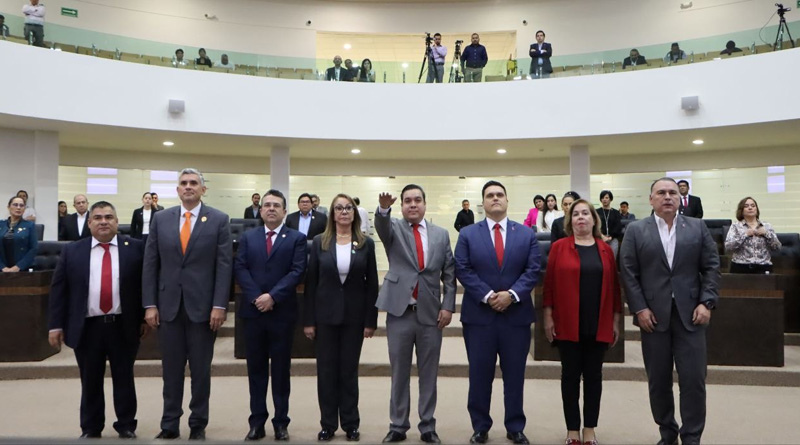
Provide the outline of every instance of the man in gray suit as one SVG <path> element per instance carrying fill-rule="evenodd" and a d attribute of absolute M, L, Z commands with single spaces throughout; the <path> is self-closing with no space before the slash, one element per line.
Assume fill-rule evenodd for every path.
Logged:
<path fill-rule="evenodd" d="M 410 404 L 410 373 L 415 346 L 419 379 L 419 429 L 422 442 L 439 444 L 434 415 L 437 398 L 437 378 L 443 329 L 450 323 L 455 307 L 455 269 L 448 231 L 424 220 L 426 208 L 425 193 L 419 185 L 409 184 L 401 191 L 402 219 L 391 218 L 391 207 L 397 198 L 387 193 L 381 193 L 374 221 L 375 229 L 384 246 L 389 262 L 389 268 L 379 293 L 376 306 L 381 310 L 388 312 L 386 324 L 389 355 L 392 372 L 390 411 L 390 430 L 382 442 L 399 442 L 406 439 L 406 433 L 410 428 L 409 418 Z M 443 285 L 443 295 L 440 289 L 440 280 Z"/>
<path fill-rule="evenodd" d="M 661 178 L 651 185 L 650 202 L 655 214 L 630 224 L 627 228 L 621 250 L 622 276 L 630 311 L 634 316 L 634 322 L 641 330 L 642 349 L 645 367 L 648 377 L 651 410 L 655 421 L 659 426 L 661 438 L 658 443 L 666 445 L 677 444 L 679 435 L 683 444 L 699 444 L 705 424 L 706 410 L 706 394 L 705 383 L 707 359 L 705 330 L 717 301 L 720 277 L 719 268 L 720 262 L 716 245 L 702 220 L 679 215 L 679 185 L 671 178 Z M 681 417 L 683 425 L 679 428 L 674 416 L 673 379 L 673 362 L 676 366 L 679 380 Z"/>
<path fill-rule="evenodd" d="M 145 318 L 150 326 L 158 329 L 160 347 L 162 354 L 164 407 L 158 439 L 176 439 L 180 437 L 179 430 L 184 388 L 184 370 L 188 359 L 192 379 L 189 423 L 191 440 L 203 440 L 208 422 L 211 366 L 216 333 L 225 321 L 232 275 L 232 248 L 228 215 L 203 204 L 201 199 L 206 190 L 202 174 L 194 169 L 188 168 L 181 171 L 177 190 L 182 205 L 155 213 L 145 249 L 143 276 L 143 305 L 146 309 Z"/>

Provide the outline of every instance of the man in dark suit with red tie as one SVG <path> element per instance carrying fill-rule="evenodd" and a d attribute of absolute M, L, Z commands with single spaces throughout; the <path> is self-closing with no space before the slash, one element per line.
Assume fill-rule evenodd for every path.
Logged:
<path fill-rule="evenodd" d="M 523 399 L 526 362 L 530 350 L 531 324 L 536 320 L 531 294 L 538 280 L 540 265 L 540 253 L 535 234 L 529 227 L 507 219 L 508 202 L 505 187 L 497 181 L 488 181 L 482 191 L 486 219 L 461 230 L 455 251 L 456 277 L 464 286 L 461 319 L 469 364 L 468 408 L 474 433 L 470 439 L 470 443 L 486 443 L 492 423 L 490 412 L 491 393 L 498 355 L 504 383 L 505 426 L 507 438 L 516 444 L 529 444 L 524 432 L 526 420 L 523 408 Z"/>
<path fill-rule="evenodd" d="M 246 356 L 249 381 L 250 401 L 249 431 L 244 440 L 251 441 L 265 438 L 265 424 L 268 418 L 266 399 L 269 378 L 271 373 L 273 402 L 275 411 L 272 421 L 276 440 L 283 441 L 288 440 L 291 352 L 293 335 L 297 314 L 296 288 L 303 278 L 307 261 L 307 243 L 305 235 L 283 224 L 286 213 L 286 199 L 282 192 L 270 189 L 264 195 L 261 206 L 261 217 L 265 224 L 245 232 L 241 237 L 234 266 L 235 275 L 242 291 L 242 298 L 238 303 L 238 314 L 244 321 Z"/>
<path fill-rule="evenodd" d="M 679 213 L 680 215 L 697 218 L 703 219 L 703 209 L 701 200 L 698 196 L 689 195 L 690 184 L 685 180 L 681 180 L 677 182 L 680 194 Z"/>
<path fill-rule="evenodd" d="M 49 343 L 59 350 L 63 342 L 73 348 L 80 371 L 81 387 L 80 424 L 82 431 L 81 438 L 100 438 L 105 425 L 104 377 L 107 358 L 110 363 L 114 394 L 114 406 L 117 417 L 114 427 L 121 439 L 135 438 L 137 403 L 133 369 L 141 335 L 146 332 L 141 301 L 141 280 L 143 260 L 143 242 L 117 233 L 118 221 L 115 209 L 112 204 L 102 201 L 93 205 L 88 216 L 92 237 L 66 245 L 53 276 L 50 294 Z"/>

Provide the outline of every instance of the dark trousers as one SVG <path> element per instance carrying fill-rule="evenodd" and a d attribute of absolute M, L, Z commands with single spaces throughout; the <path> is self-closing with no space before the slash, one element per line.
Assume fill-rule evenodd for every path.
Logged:
<path fill-rule="evenodd" d="M 318 395 L 321 417 L 320 426 L 336 432 L 339 422 L 345 431 L 359 427 L 360 421 L 358 406 L 359 397 L 358 376 L 359 360 L 363 342 L 364 326 L 348 324 L 338 326 L 319 324 L 316 328 L 316 340 L 315 345 L 317 365 L 317 377 Z"/>
<path fill-rule="evenodd" d="M 651 333 L 641 332 L 644 363 L 648 378 L 651 410 L 655 421 L 659 426 L 661 437 L 666 443 L 673 443 L 679 434 L 683 444 L 698 444 L 705 426 L 706 408 L 706 389 L 705 385 L 707 356 L 705 327 L 693 332 L 686 330 L 681 321 L 676 307 L 673 301 L 669 330 L 662 332 L 655 331 Z M 673 363 L 677 370 L 680 390 L 680 408 L 683 425 L 679 428 L 674 416 L 673 377 Z"/>
<path fill-rule="evenodd" d="M 287 427 L 290 421 L 289 413 L 291 352 L 294 329 L 294 323 L 276 323 L 264 316 L 245 320 L 245 340 L 250 399 L 250 409 L 249 424 L 251 428 L 263 426 L 269 417 L 266 400 L 269 381 L 271 377 L 273 403 L 275 411 L 272 422 L 274 427 L 282 426 Z"/>
<path fill-rule="evenodd" d="M 608 344 L 598 342 L 593 338 L 581 338 L 579 342 L 557 341 L 562 364 L 561 387 L 563 408 L 566 424 L 568 431 L 578 431 L 581 426 L 581 416 L 579 404 L 581 379 L 583 377 L 584 400 L 583 415 L 585 428 L 596 428 L 598 421 L 602 388 L 602 368 L 604 357 Z"/>
<path fill-rule="evenodd" d="M 136 416 L 137 406 L 133 367 L 138 349 L 138 342 L 134 344 L 124 341 L 122 320 L 117 316 L 116 321 L 105 323 L 102 316 L 86 318 L 80 344 L 74 351 L 79 369 L 81 381 L 80 425 L 83 433 L 101 433 L 105 425 L 104 379 L 107 358 L 110 364 L 112 377 L 114 409 L 118 420 L 112 425 L 116 431 L 135 431 L 137 426 Z"/>
<path fill-rule="evenodd" d="M 33 46 L 44 47 L 44 34 L 42 25 L 26 24 L 24 26 L 24 32 L 26 41 L 29 41 L 31 33 L 33 34 Z"/>
<path fill-rule="evenodd" d="M 184 392 L 185 368 L 188 360 L 191 377 L 191 391 L 189 427 L 202 429 L 207 426 L 209 415 L 209 403 L 211 380 L 211 366 L 216 333 L 210 329 L 209 321 L 194 323 L 188 317 L 182 303 L 175 319 L 169 323 L 162 320 L 158 329 L 159 337 L 159 344 L 162 354 L 162 369 L 164 407 L 160 429 L 179 432 Z"/>
<path fill-rule="evenodd" d="M 503 316 L 498 316 L 492 323 L 485 325 L 463 324 L 463 331 L 469 363 L 469 376 L 468 409 L 474 431 L 489 431 L 493 423 L 489 413 L 493 380 L 495 376 L 495 367 L 499 356 L 504 387 L 505 425 L 507 432 L 514 433 L 524 431 L 526 420 L 523 408 L 523 393 L 526 363 L 530 348 L 531 334 L 530 325 L 516 326 L 509 325 Z"/>
<path fill-rule="evenodd" d="M 745 274 L 763 274 L 767 272 L 771 273 L 773 269 L 773 265 L 747 264 L 743 264 L 731 262 L 730 267 L 730 273 Z"/>

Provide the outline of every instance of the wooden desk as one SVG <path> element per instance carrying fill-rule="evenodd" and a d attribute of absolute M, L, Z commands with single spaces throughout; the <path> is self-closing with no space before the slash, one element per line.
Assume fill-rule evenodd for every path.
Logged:
<path fill-rule="evenodd" d="M 48 334 L 49 292 L 53 271 L 0 273 L 0 303 L 3 313 L 7 315 L 0 325 L 0 362 L 40 361 L 54 355 L 57 351 L 50 346 L 48 340 Z"/>

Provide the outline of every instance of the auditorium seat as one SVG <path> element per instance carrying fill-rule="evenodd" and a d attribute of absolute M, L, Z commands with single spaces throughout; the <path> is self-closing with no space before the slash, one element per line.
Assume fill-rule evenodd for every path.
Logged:
<path fill-rule="evenodd" d="M 245 230 L 243 224 L 235 223 L 231 223 L 230 226 L 231 238 L 232 242 L 237 243 L 238 243 L 239 240 L 242 234 Z"/>
<path fill-rule="evenodd" d="M 305 80 L 316 81 L 320 80 L 319 76 L 315 73 L 311 72 L 312 73 L 303 73 L 302 75 L 302 79 Z"/>
<path fill-rule="evenodd" d="M 762 45 L 757 45 L 755 49 L 756 49 L 756 54 L 764 53 L 773 51 L 772 45 L 770 44 L 764 44 Z"/>
<path fill-rule="evenodd" d="M 283 79 L 287 79 L 302 80 L 303 78 L 303 74 L 294 72 L 285 71 L 280 73 L 280 78 Z"/>
<path fill-rule="evenodd" d="M 59 43 L 55 43 L 55 48 L 60 49 L 62 52 L 77 53 L 77 47 L 74 45 L 65 44 Z"/>
<path fill-rule="evenodd" d="M 712 237 L 717 245 L 720 254 L 724 254 L 724 246 L 725 238 L 732 222 L 730 219 L 703 219 L 703 220 L 710 232 Z"/>
<path fill-rule="evenodd" d="M 255 227 L 259 225 L 259 221 L 260 220 L 256 219 L 233 218 L 229 221 L 233 224 L 240 224 L 243 228 L 243 232 Z"/>
<path fill-rule="evenodd" d="M 486 82 L 490 82 L 505 81 L 506 80 L 505 76 L 501 75 L 487 75 L 485 76 L 485 80 Z"/>
<path fill-rule="evenodd" d="M 541 256 L 540 261 L 540 272 L 543 273 L 546 269 L 548 261 L 549 252 L 551 247 L 551 241 L 547 240 L 542 240 L 538 242 Z"/>
<path fill-rule="evenodd" d="M 43 240 L 44 232 L 44 225 L 42 224 L 35 224 L 35 228 L 37 232 L 37 237 L 38 241 L 42 241 Z"/>
<path fill-rule="evenodd" d="M 34 259 L 33 269 L 38 271 L 45 270 L 53 270 L 56 266 L 61 252 L 63 248 L 68 242 L 56 241 L 44 241 L 38 243 L 37 249 L 37 253 Z"/>
<path fill-rule="evenodd" d="M 131 232 L 131 225 L 129 224 L 118 224 L 118 233 L 123 235 L 127 235 L 130 236 Z"/>
<path fill-rule="evenodd" d="M 537 232 L 535 233 L 537 241 L 541 242 L 542 241 L 551 241 L 551 233 L 549 232 Z M 534 231 L 535 229 L 535 225 L 534 227 Z"/>
<path fill-rule="evenodd" d="M 314 73 L 314 70 L 310 68 L 299 68 L 295 69 L 295 72 L 303 74 L 309 74 Z"/>
<path fill-rule="evenodd" d="M 782 245 L 780 251 L 772 253 L 775 256 L 781 256 L 800 257 L 800 234 L 794 233 L 776 233 L 777 236 Z"/>

